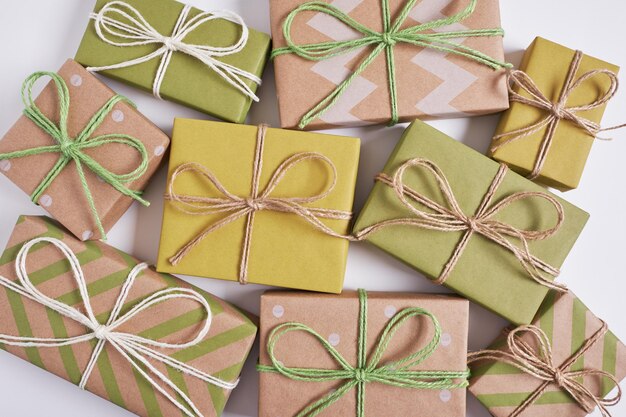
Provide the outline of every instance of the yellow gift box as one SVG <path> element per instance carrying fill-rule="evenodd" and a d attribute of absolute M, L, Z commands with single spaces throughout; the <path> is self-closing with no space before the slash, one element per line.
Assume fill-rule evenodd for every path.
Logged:
<path fill-rule="evenodd" d="M 564 191 L 577 188 L 594 139 L 592 135 L 570 120 L 561 120 L 556 127 L 552 142 L 542 167 L 534 181 Z M 520 67 L 532 80 L 545 97 L 552 103 L 558 102 L 567 79 L 569 68 L 577 52 L 538 36 L 526 51 Z M 497 161 L 505 163 L 513 170 L 525 176 L 529 175 L 533 170 L 549 125 L 533 133 L 502 145 L 497 148 L 493 148 L 507 138 L 494 139 L 490 156 Z M 547 116 L 548 112 L 544 109 L 513 101 L 508 111 L 504 112 L 494 137 L 533 125 Z M 588 78 L 573 89 L 565 104 L 567 108 L 589 105 L 603 96 L 611 87 L 611 79 L 601 73 Z M 608 70 L 616 74 L 620 67 L 583 54 L 573 79 L 576 80 L 588 72 L 596 70 Z M 605 111 L 606 103 L 592 109 L 576 112 L 577 117 L 599 124 Z M 512 90 L 524 97 L 532 97 L 525 91 L 520 91 L 519 85 L 514 85 Z"/>
<path fill-rule="evenodd" d="M 324 292 L 337 293 L 342 291 L 349 241 L 341 237 L 348 233 L 359 159 L 360 140 L 356 138 L 186 119 L 175 119 L 160 244 L 157 271 Z M 258 179 L 255 192 L 254 178 Z"/>

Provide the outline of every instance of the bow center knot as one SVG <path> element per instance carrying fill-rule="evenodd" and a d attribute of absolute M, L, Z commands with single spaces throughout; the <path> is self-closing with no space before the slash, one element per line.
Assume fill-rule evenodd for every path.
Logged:
<path fill-rule="evenodd" d="M 398 41 L 394 38 L 394 34 L 386 32 L 382 34 L 381 39 L 384 44 L 388 47 L 393 47 L 397 42 Z"/>
<path fill-rule="evenodd" d="M 359 382 L 360 383 L 368 382 L 369 381 L 369 377 L 368 372 L 364 369 L 355 369 L 355 372 L 354 376 L 355 380 Z"/>
<path fill-rule="evenodd" d="M 74 158 L 75 156 L 75 152 L 76 148 L 75 143 L 74 141 L 70 139 L 65 139 L 67 140 L 62 141 L 60 145 L 60 150 L 62 154 L 68 158 Z"/>
<path fill-rule="evenodd" d="M 469 231 L 478 231 L 479 221 L 476 217 L 471 216 L 473 217 L 466 217 L 465 219 L 465 223 Z"/>
<path fill-rule="evenodd" d="M 99 325 L 98 327 L 94 329 L 94 333 L 95 337 L 99 340 L 107 340 L 108 336 L 110 335 L 110 331 L 107 327 L 103 325 Z"/>
<path fill-rule="evenodd" d="M 177 42 L 171 37 L 164 37 L 162 40 L 163 45 L 168 49 L 168 51 L 176 52 L 178 49 Z"/>
<path fill-rule="evenodd" d="M 254 211 L 258 211 L 263 210 L 265 206 L 262 200 L 253 198 L 247 198 L 244 200 L 247 207 Z"/>
<path fill-rule="evenodd" d="M 566 382 L 566 377 L 562 371 L 558 369 L 554 371 L 554 382 L 557 386 L 562 387 L 564 387 Z"/>
<path fill-rule="evenodd" d="M 560 119 L 562 119 L 566 118 L 567 114 L 567 113 L 565 109 L 561 104 L 557 103 L 553 103 L 551 111 L 554 116 Z"/>

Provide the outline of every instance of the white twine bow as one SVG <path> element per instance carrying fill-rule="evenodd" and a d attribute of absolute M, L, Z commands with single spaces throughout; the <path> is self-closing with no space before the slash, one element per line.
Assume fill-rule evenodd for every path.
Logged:
<path fill-rule="evenodd" d="M 184 288 L 168 288 L 158 291 L 142 300 L 126 313 L 120 316 L 121 310 L 138 275 L 148 266 L 144 263 L 135 266 L 130 272 L 106 324 L 99 323 L 92 308 L 85 278 L 77 257 L 66 244 L 55 238 L 41 237 L 29 241 L 23 245 L 16 258 L 15 266 L 19 284 L 0 276 L 0 285 L 5 287 L 58 313 L 83 325 L 91 331 L 87 334 L 63 338 L 24 337 L 0 334 L 0 343 L 7 345 L 21 347 L 40 347 L 49 348 L 75 345 L 96 339 L 97 343 L 89 361 L 82 375 L 79 387 L 84 390 L 99 357 L 107 343 L 117 350 L 133 367 L 150 384 L 188 417 L 203 417 L 201 413 L 189 397 L 166 376 L 152 365 L 148 359 L 152 359 L 190 376 L 194 377 L 221 388 L 231 390 L 236 387 L 238 381 L 230 382 L 224 381 L 168 356 L 152 348 L 173 349 L 182 349 L 196 345 L 203 340 L 208 333 L 212 322 L 212 316 L 209 304 L 197 291 Z M 119 327 L 140 313 L 155 305 L 171 299 L 187 299 L 200 303 L 206 313 L 206 319 L 203 326 L 192 341 L 181 343 L 166 343 L 133 334 L 116 331 Z M 41 242 L 50 243 L 59 249 L 69 262 L 83 302 L 85 314 L 71 306 L 51 298 L 40 292 L 32 283 L 26 270 L 26 260 L 31 247 Z M 166 391 L 160 384 L 159 380 L 173 391 L 182 401 Z"/>
<path fill-rule="evenodd" d="M 260 99 L 246 83 L 246 79 L 260 85 L 262 80 L 254 74 L 218 60 L 217 58 L 235 54 L 243 50 L 248 40 L 249 30 L 242 18 L 233 12 L 225 11 L 202 12 L 188 19 L 192 6 L 185 5 L 179 16 L 171 35 L 167 36 L 160 33 L 143 17 L 139 11 L 124 1 L 113 1 L 108 3 L 97 13 L 93 13 L 89 16 L 94 22 L 96 33 L 102 41 L 117 47 L 130 47 L 157 44 L 163 45 L 155 51 L 137 58 L 111 65 L 96 67 L 88 67 L 87 70 L 94 72 L 124 68 L 147 62 L 160 57 L 160 62 L 153 84 L 153 95 L 161 99 L 160 91 L 162 83 L 174 52 L 180 52 L 196 58 L 207 66 L 232 86 L 256 102 Z M 201 25 L 215 19 L 225 19 L 242 27 L 240 37 L 233 45 L 222 47 L 184 43 L 184 39 Z M 119 40 L 107 37 L 108 34 Z"/>

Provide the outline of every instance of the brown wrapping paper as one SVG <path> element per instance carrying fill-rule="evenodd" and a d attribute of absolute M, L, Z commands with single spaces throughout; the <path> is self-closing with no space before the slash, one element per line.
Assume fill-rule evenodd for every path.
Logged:
<path fill-rule="evenodd" d="M 461 117 L 497 112 L 509 108 L 504 73 L 465 58 L 399 43 L 394 48 L 399 120 L 405 122 L 418 118 L 423 119 Z M 295 127 L 306 113 L 332 92 L 347 77 L 374 48 L 368 47 L 317 62 L 309 61 L 292 54 L 278 56 L 275 60 L 275 70 L 281 125 L 285 128 Z M 315 129 L 385 123 L 389 122 L 391 114 L 386 58 L 384 52 L 355 80 L 334 106 L 325 115 L 309 124 L 306 129 Z M 358 39 L 362 35 L 330 17 L 308 11 L 295 19 L 291 36 L 298 45 L 332 40 Z M 468 0 L 421 0 L 412 11 L 402 28 L 453 15 L 468 6 Z M 348 14 L 357 21 L 378 32 L 382 31 L 382 13 L 381 0 L 325 0 Z M 446 30 L 500 28 L 499 0 L 479 0 L 475 13 L 461 23 L 442 28 Z M 271 0 L 270 4 L 271 24 L 274 49 L 286 46 L 282 28 L 285 16 L 307 0 Z M 463 45 L 473 48 L 501 61 L 504 57 L 501 37 L 477 37 L 462 40 Z M 392 23 L 406 0 L 390 0 Z"/>
<path fill-rule="evenodd" d="M 39 205 L 46 210 L 81 240 L 101 239 L 74 163 L 70 162 L 45 191 L 39 201 Z M 91 136 L 116 133 L 133 136 L 144 144 L 148 153 L 149 163 L 147 171 L 142 177 L 126 186 L 131 189 L 142 190 L 157 169 L 169 145 L 169 137 L 128 103 L 120 102 Z M 82 131 L 93 116 L 115 93 L 76 62 L 69 59 L 57 73 L 67 82 L 70 98 L 68 129 L 69 137 L 75 137 Z M 30 196 L 59 158 L 59 153 L 49 153 L 0 161 L 0 171 Z M 109 231 L 134 201 L 121 194 L 85 167 L 86 180 L 105 231 Z M 25 116 L 21 116 L 0 142 L 0 154 L 30 148 L 57 144 L 52 138 Z M 84 151 L 112 173 L 126 173 L 135 169 L 140 163 L 140 156 L 135 150 L 120 144 L 109 144 Z M 58 123 L 59 101 L 55 86 L 50 82 L 34 102 L 52 122 Z M 19 94 L 17 87 L 14 94 Z"/>
<path fill-rule="evenodd" d="M 327 295 L 297 292 L 268 291 L 261 297 L 260 364 L 270 365 L 266 347 L 269 334 L 277 325 L 288 322 L 298 322 L 308 325 L 331 342 L 348 363 L 355 365 L 357 361 L 359 302 L 358 293 L 346 290 L 342 295 Z M 450 296 L 368 292 L 367 339 L 367 351 L 369 356 L 381 332 L 392 316 L 406 307 L 421 307 L 433 313 L 442 325 L 442 336 L 440 345 L 428 359 L 414 369 L 423 370 L 462 371 L 466 369 L 468 310 L 468 300 Z M 365 390 L 365 415 L 369 417 L 398 416 L 428 417 L 432 416 L 465 417 L 465 389 L 441 390 L 424 390 L 393 387 L 376 383 L 367 383 Z M 342 385 L 346 381 L 333 381 L 321 383 L 294 381 L 279 374 L 261 372 L 260 376 L 259 417 L 279 416 L 284 417 L 294 416 L 307 406 Z M 306 368 L 337 369 L 338 365 L 316 339 L 300 331 L 283 336 L 275 351 L 276 357 L 286 366 Z M 433 336 L 433 326 L 423 317 L 410 319 L 404 327 L 399 329 L 382 358 L 382 364 L 402 358 L 425 346 Z M 348 417 L 356 415 L 356 392 L 352 390 L 318 415 Z"/>
<path fill-rule="evenodd" d="M 582 344 L 602 327 L 602 322 L 572 293 L 559 294 L 553 291 L 549 293 L 532 324 L 541 328 L 550 340 L 555 366 L 559 366 L 580 350 Z M 509 365 L 491 361 L 481 361 L 472 366 L 472 378 L 469 390 L 484 404 L 494 417 L 508 417 L 543 382 L 532 376 L 528 375 Z M 612 373 L 619 381 L 626 377 L 626 347 L 609 331 L 574 364 L 569 370 L 596 369 Z M 550 384 L 546 390 L 534 404 L 521 413 L 520 417 L 563 416 L 572 417 L 582 417 L 588 414 L 577 404 L 571 396 L 554 384 Z M 604 398 L 615 386 L 610 380 L 595 376 L 585 376 L 583 385 L 593 393 Z M 488 349 L 497 349 L 508 350 L 504 334 Z M 535 350 L 539 346 L 528 333 L 520 338 Z"/>
<path fill-rule="evenodd" d="M 158 273 L 148 268 L 139 275 L 131 289 L 122 313 L 124 314 L 138 302 L 160 290 L 173 287 L 194 289 L 209 303 L 213 317 L 209 333 L 198 345 L 183 349 L 155 349 L 162 353 L 226 381 L 236 381 L 255 338 L 256 326 L 244 313 L 222 300 L 170 275 Z M 59 239 L 68 245 L 78 258 L 87 283 L 92 307 L 99 322 L 105 323 L 120 293 L 122 283 L 126 281 L 129 271 L 139 262 L 130 256 L 101 242 L 80 242 L 51 220 L 44 217 L 32 217 L 22 216 L 19 220 L 5 251 L 0 258 L 0 275 L 12 281 L 17 279 L 14 267 L 15 257 L 24 243 L 36 237 L 45 236 Z M 179 416 L 183 413 L 151 386 L 111 344 L 107 343 L 86 386 L 87 390 L 142 417 Z M 74 321 L 0 286 L 0 334 L 49 338 L 69 337 L 86 334 L 86 328 Z M 182 343 L 193 339 L 204 323 L 206 315 L 197 302 L 183 299 L 170 299 L 141 313 L 119 327 L 116 331 L 139 335 L 163 342 Z M 32 248 L 26 264 L 29 277 L 39 291 L 61 302 L 84 311 L 69 264 L 61 252 L 51 244 L 41 243 Z M 59 348 L 22 348 L 0 344 L 0 348 L 77 385 L 96 345 L 93 341 Z M 150 360 L 153 365 L 186 393 L 206 417 L 220 416 L 230 392 L 174 370 L 158 362 Z"/>

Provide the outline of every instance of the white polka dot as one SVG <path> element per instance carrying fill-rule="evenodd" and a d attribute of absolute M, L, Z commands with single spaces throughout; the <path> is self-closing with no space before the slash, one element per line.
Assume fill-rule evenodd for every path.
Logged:
<path fill-rule="evenodd" d="M 84 231 L 82 234 L 82 240 L 86 240 L 90 239 L 93 235 L 93 232 L 91 231 Z"/>
<path fill-rule="evenodd" d="M 340 337 L 337 333 L 333 333 L 329 335 L 328 339 L 329 343 L 333 346 L 337 346 L 340 342 Z"/>
<path fill-rule="evenodd" d="M 444 402 L 449 402 L 452 397 L 452 394 L 450 390 L 444 389 L 446 390 L 442 390 L 439 395 L 441 401 Z"/>
<path fill-rule="evenodd" d="M 450 334 L 449 333 L 445 333 L 441 335 L 440 344 L 445 347 L 446 347 L 450 346 L 452 342 L 452 338 Z"/>
<path fill-rule="evenodd" d="M 51 206 L 53 201 L 50 195 L 45 194 L 40 197 L 39 202 L 40 205 L 47 208 Z"/>
<path fill-rule="evenodd" d="M 82 85 L 83 80 L 81 76 L 77 74 L 71 75 L 70 82 L 73 86 L 78 87 Z"/>
<path fill-rule="evenodd" d="M 154 151 L 154 155 L 157 156 L 161 156 L 165 151 L 165 150 L 164 146 L 157 146 Z"/>
<path fill-rule="evenodd" d="M 124 113 L 120 110 L 114 110 L 111 116 L 114 121 L 119 123 L 123 121 L 124 119 Z"/>
<path fill-rule="evenodd" d="M 281 318 L 284 314 L 284 307 L 281 305 L 275 305 L 272 310 L 272 313 L 275 318 Z"/>
<path fill-rule="evenodd" d="M 5 172 L 8 172 L 11 168 L 11 162 L 8 160 L 0 160 L 0 169 Z"/>
<path fill-rule="evenodd" d="M 397 308 L 396 307 L 392 305 L 387 305 L 384 310 L 384 314 L 387 318 L 391 318 L 396 314 L 397 310 Z"/>

